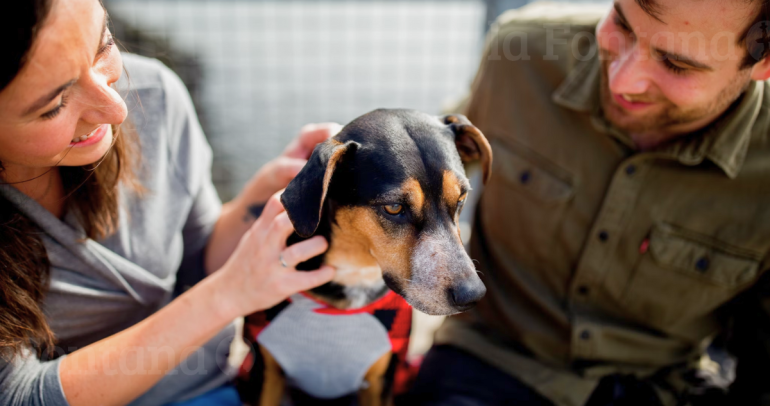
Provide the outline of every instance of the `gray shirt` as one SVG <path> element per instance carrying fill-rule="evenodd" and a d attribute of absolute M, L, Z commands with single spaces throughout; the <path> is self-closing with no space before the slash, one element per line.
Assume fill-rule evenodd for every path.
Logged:
<path fill-rule="evenodd" d="M 44 313 L 57 338 L 57 359 L 41 361 L 30 350 L 10 361 L 0 360 L 0 405 L 67 405 L 61 386 L 59 371 L 60 360 L 69 353 L 132 326 L 170 302 L 176 294 L 205 277 L 201 255 L 221 209 L 221 204 L 211 181 L 211 151 L 201 129 L 187 90 L 177 76 L 159 62 L 132 55 L 123 55 L 126 72 L 117 84 L 127 102 L 130 121 L 138 133 L 142 149 L 141 181 L 147 192 L 141 197 L 121 190 L 120 226 L 116 233 L 103 241 L 83 240 L 84 232 L 72 214 L 61 220 L 11 186 L 0 184 L 0 194 L 14 204 L 40 227 L 51 264 L 50 288 L 44 303 Z M 220 385 L 234 375 L 226 360 L 234 332 L 232 324 L 168 374 L 154 387 L 135 401 L 131 405 L 158 405 L 191 398 Z M 135 366 L 120 363 L 121 374 L 152 373 L 154 365 Z M 163 348 L 142 348 L 135 351 L 151 351 L 156 358 L 170 356 Z"/>

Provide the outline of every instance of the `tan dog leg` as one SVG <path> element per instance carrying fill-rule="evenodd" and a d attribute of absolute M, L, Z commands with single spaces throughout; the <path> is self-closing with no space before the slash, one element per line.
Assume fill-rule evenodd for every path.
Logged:
<path fill-rule="evenodd" d="M 285 379 L 281 367 L 269 351 L 260 345 L 259 347 L 264 363 L 264 377 L 262 389 L 260 397 L 260 406 L 279 406 L 283 397 L 285 386 Z"/>
<path fill-rule="evenodd" d="M 364 377 L 364 379 L 368 384 L 367 388 L 359 392 L 359 402 L 360 406 L 382 406 L 383 402 L 384 376 L 389 366 L 392 357 L 392 353 L 388 352 L 375 362 L 370 368 Z"/>

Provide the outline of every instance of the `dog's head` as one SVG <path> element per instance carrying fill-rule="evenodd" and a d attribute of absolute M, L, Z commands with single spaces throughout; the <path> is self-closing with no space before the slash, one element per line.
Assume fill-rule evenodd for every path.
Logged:
<path fill-rule="evenodd" d="M 382 276 L 388 287 L 405 298 L 414 308 L 429 314 L 443 315 L 452 314 L 469 309 L 487 292 L 462 244 L 458 220 L 470 187 L 462 162 L 481 160 L 485 183 L 491 173 L 492 149 L 482 133 L 462 115 L 438 117 L 410 110 L 377 110 L 358 118 L 349 124 L 335 137 L 317 146 L 307 164 L 286 189 L 281 199 L 298 234 L 303 237 L 314 235 L 323 217 L 328 215 L 333 248 L 335 239 L 343 235 L 348 242 L 346 256 L 373 258 L 382 270 Z"/>

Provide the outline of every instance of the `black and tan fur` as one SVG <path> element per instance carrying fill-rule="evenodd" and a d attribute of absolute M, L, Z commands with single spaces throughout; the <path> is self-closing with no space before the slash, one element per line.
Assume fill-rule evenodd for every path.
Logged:
<path fill-rule="evenodd" d="M 470 188 L 463 166 L 464 162 L 481 161 L 485 183 L 490 174 L 492 158 L 490 146 L 480 131 L 461 115 L 438 117 L 410 110 L 388 110 L 380 109 L 357 118 L 331 139 L 317 146 L 305 167 L 286 189 L 281 199 L 296 230 L 292 243 L 317 235 L 324 235 L 331 245 L 325 254 L 300 265 L 298 269 L 315 269 L 322 263 L 336 267 L 337 273 L 333 281 L 310 292 L 318 299 L 342 309 L 361 307 L 381 297 L 390 289 L 402 296 L 417 310 L 434 315 L 448 315 L 468 310 L 484 295 L 486 290 L 463 247 L 459 227 L 459 215 Z M 367 374 L 369 389 L 358 394 L 361 405 L 380 405 L 384 399 L 382 379 L 390 359 L 389 355 L 375 363 Z M 262 406 L 277 405 L 283 392 L 280 368 L 269 354 L 263 354 L 266 364 Z"/>

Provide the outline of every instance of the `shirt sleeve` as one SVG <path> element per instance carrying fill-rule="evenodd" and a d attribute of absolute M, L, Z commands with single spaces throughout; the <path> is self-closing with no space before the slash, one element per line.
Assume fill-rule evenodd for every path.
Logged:
<path fill-rule="evenodd" d="M 0 406 L 69 406 L 64 395 L 59 376 L 59 367 L 63 356 L 53 361 L 43 362 L 36 357 L 31 350 L 26 349 L 12 359 L 8 360 L 0 357 Z"/>
<path fill-rule="evenodd" d="M 185 186 L 192 200 L 192 205 L 182 231 L 184 246 L 183 259 L 177 274 L 176 292 L 180 293 L 201 280 L 206 276 L 204 264 L 204 252 L 210 236 L 221 212 L 222 205 L 212 181 L 211 173 L 213 153 L 200 124 L 188 91 L 178 76 L 169 69 L 164 66 L 161 71 L 168 115 L 169 153 L 178 178 Z"/>

